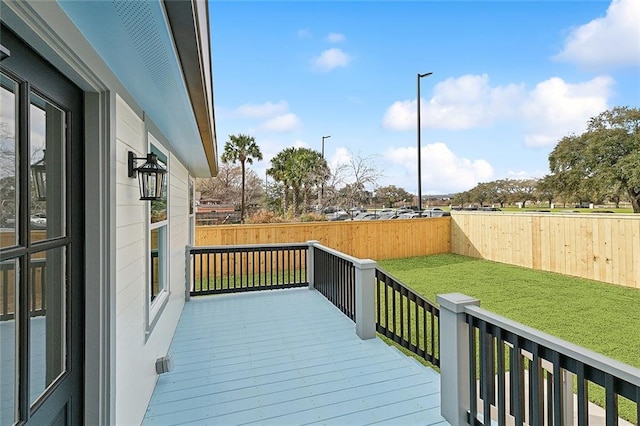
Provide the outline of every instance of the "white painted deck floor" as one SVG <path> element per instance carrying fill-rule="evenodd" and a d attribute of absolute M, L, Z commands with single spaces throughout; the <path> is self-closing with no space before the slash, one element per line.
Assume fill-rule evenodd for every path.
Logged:
<path fill-rule="evenodd" d="M 355 324 L 316 291 L 304 289 L 266 291 L 231 295 L 194 297 L 186 304 L 169 351 L 173 355 L 174 367 L 171 372 L 160 375 L 143 423 L 147 425 L 209 424 L 222 425 L 256 424 L 269 425 L 335 424 L 344 425 L 381 424 L 404 425 L 448 425 L 440 414 L 440 375 L 377 339 L 361 340 L 355 335 Z"/>

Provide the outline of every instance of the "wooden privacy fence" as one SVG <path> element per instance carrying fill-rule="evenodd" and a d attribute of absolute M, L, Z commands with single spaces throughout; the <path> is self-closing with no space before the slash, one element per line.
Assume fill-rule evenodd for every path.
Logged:
<path fill-rule="evenodd" d="M 640 289 L 640 215 L 564 214 L 488 213 L 468 212 L 453 212 L 451 220 L 451 253 L 487 259 L 494 261 L 601 281 Z"/>
<path fill-rule="evenodd" d="M 303 242 L 315 240 L 338 251 L 359 258 L 369 258 L 378 260 L 446 253 L 451 251 L 450 238 L 451 232 L 450 217 L 439 218 L 394 220 L 327 222 L 241 225 L 226 225 L 206 227 L 196 227 L 196 246 L 264 244 L 288 243 L 292 241 Z"/>

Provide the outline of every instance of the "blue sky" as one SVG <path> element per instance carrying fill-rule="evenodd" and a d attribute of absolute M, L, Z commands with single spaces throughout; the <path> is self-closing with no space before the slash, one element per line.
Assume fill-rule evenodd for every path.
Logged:
<path fill-rule="evenodd" d="M 252 166 L 262 178 L 271 158 L 287 146 L 303 146 L 321 151 L 321 136 L 332 135 L 325 142 L 325 156 L 333 167 L 348 160 L 352 154 L 370 158 L 384 174 L 378 185 L 395 185 L 417 194 L 417 73 L 434 72 L 421 80 L 422 162 L 422 195 L 467 190 L 479 183 L 504 178 L 540 177 L 548 172 L 548 155 L 562 136 L 583 131 L 589 118 L 615 105 L 640 106 L 640 0 L 586 1 L 304 1 L 214 1 L 210 3 L 216 124 L 220 151 L 230 134 L 244 133 L 254 136 L 266 158 Z"/>

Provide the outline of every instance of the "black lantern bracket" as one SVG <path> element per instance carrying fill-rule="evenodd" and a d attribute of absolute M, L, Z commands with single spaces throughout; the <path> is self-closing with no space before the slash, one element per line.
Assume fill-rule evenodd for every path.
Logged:
<path fill-rule="evenodd" d="M 167 169 L 162 165 L 158 161 L 157 155 L 149 152 L 146 157 L 137 157 L 133 151 L 128 151 L 128 177 L 131 178 L 139 177 L 140 200 L 155 201 L 161 200 L 163 195 L 164 182 Z M 137 167 L 137 162 L 141 160 L 146 160 L 143 165 Z"/>
<path fill-rule="evenodd" d="M 135 178 L 137 175 L 137 171 L 136 162 L 139 160 L 146 160 L 146 158 L 144 157 L 136 157 L 135 153 L 129 150 L 128 155 L 128 177 L 131 178 Z"/>

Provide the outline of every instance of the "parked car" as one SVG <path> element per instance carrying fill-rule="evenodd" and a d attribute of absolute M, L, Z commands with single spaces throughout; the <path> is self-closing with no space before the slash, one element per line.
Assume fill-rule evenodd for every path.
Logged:
<path fill-rule="evenodd" d="M 328 221 L 342 221 L 350 219 L 350 216 L 346 211 L 342 210 L 337 210 L 335 212 L 327 215 L 326 216 Z"/>
<path fill-rule="evenodd" d="M 378 217 L 377 213 L 373 212 L 362 212 L 353 217 L 354 222 L 355 221 L 366 220 L 376 220 L 379 218 Z"/>

